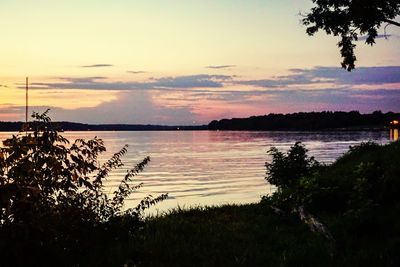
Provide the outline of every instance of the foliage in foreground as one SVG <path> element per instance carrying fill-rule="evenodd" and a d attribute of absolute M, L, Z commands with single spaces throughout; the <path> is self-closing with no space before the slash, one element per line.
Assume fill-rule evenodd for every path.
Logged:
<path fill-rule="evenodd" d="M 128 170 L 116 191 L 111 196 L 105 192 L 103 182 L 112 170 L 123 166 L 121 158 L 127 151 L 126 145 L 101 166 L 97 159 L 106 149 L 102 140 L 96 137 L 87 141 L 79 139 L 71 144 L 52 125 L 46 111 L 44 114 L 32 114 L 35 120 L 31 125 L 33 132 L 17 134 L 4 141 L 0 151 L 0 249 L 2 256 L 2 265 L 64 265 L 83 264 L 87 261 L 108 265 L 111 261 L 115 264 L 120 259 L 110 251 L 97 251 L 97 243 L 106 243 L 109 248 L 125 239 L 132 238 L 141 224 L 141 211 L 151 205 L 165 198 L 166 194 L 155 198 L 147 197 L 135 208 L 123 210 L 124 200 L 141 185 L 131 185 L 132 178 L 141 172 L 151 158 L 147 157 L 132 169 Z"/>
<path fill-rule="evenodd" d="M 359 266 L 399 266 L 400 258 L 397 253 L 400 248 L 400 179 L 400 141 L 383 146 L 369 142 L 351 148 L 347 153 L 330 165 L 317 164 L 313 159 L 308 157 L 304 146 L 297 143 L 285 154 L 273 149 L 269 152 L 274 156 L 272 162 L 267 165 L 267 180 L 278 187 L 277 191 L 271 196 L 264 197 L 262 202 L 273 207 L 278 207 L 285 211 L 291 212 L 302 206 L 319 218 L 327 225 L 336 241 L 336 246 L 333 251 L 335 265 Z"/>
<path fill-rule="evenodd" d="M 266 180 L 273 185 L 277 186 L 277 190 L 271 197 L 266 197 L 282 207 L 289 206 L 293 207 L 303 205 L 312 211 L 318 213 L 331 213 L 335 214 L 353 212 L 360 212 L 364 209 L 381 206 L 395 205 L 399 204 L 400 190 L 400 169 L 398 165 L 400 158 L 400 141 L 383 146 L 370 142 L 364 143 L 355 147 L 351 147 L 349 151 L 330 165 L 323 165 L 317 162 L 314 158 L 307 155 L 307 150 L 303 144 L 298 142 L 285 154 L 273 147 L 269 152 L 272 156 L 272 163 L 266 163 L 267 173 Z"/>
<path fill-rule="evenodd" d="M 320 165 L 314 158 L 307 155 L 307 150 L 304 145 L 297 141 L 290 149 L 286 155 L 274 147 L 271 148 L 268 152 L 272 157 L 271 163 L 266 162 L 266 172 L 267 174 L 266 179 L 268 183 L 277 187 L 276 192 L 271 197 L 283 210 L 290 210 L 303 204 L 305 196 L 304 192 L 304 188 L 309 179 Z"/>

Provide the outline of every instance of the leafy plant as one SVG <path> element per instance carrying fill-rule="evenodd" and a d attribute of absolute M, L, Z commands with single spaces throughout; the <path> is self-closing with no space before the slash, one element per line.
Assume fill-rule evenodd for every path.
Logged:
<path fill-rule="evenodd" d="M 126 145 L 101 166 L 98 161 L 99 155 L 106 151 L 103 141 L 96 137 L 90 140 L 77 139 L 71 144 L 67 139 L 63 137 L 52 123 L 46 110 L 44 114 L 33 113 L 34 122 L 31 123 L 32 132 L 20 133 L 4 141 L 0 151 L 0 250 L 11 258 L 23 251 L 42 263 L 48 259 L 39 259 L 40 255 L 49 254 L 54 256 L 65 257 L 93 249 L 93 241 L 110 242 L 133 235 L 140 225 L 141 213 L 144 209 L 166 198 L 166 194 L 154 198 L 150 196 L 146 198 L 135 207 L 124 211 L 124 200 L 143 184 L 131 184 L 134 177 L 139 174 L 151 159 L 147 156 L 133 168 L 127 171 L 120 184 L 111 196 L 105 192 L 103 183 L 112 170 L 123 166 L 121 158 L 127 151 Z M 24 262 L 25 258 L 13 258 Z M 113 229 L 113 234 L 108 233 L 109 229 Z"/>
<path fill-rule="evenodd" d="M 282 208 L 291 209 L 303 203 L 306 191 L 304 189 L 309 186 L 309 180 L 313 173 L 320 165 L 314 158 L 307 155 L 307 150 L 301 142 L 296 142 L 289 150 L 286 154 L 281 152 L 277 148 L 273 147 L 267 152 L 272 156 L 272 161 L 265 164 L 266 168 L 266 173 L 267 175 L 265 179 L 272 185 L 277 186 L 277 191 L 272 196 L 273 201 Z"/>

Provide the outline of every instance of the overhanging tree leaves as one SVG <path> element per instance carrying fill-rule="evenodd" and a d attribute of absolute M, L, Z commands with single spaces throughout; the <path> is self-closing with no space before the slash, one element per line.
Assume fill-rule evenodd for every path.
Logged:
<path fill-rule="evenodd" d="M 396 21 L 396 17 L 400 14 L 400 0 L 311 0 L 316 4 L 301 22 L 308 27 L 306 31 L 309 35 L 313 35 L 320 30 L 324 30 L 327 34 L 342 37 L 338 44 L 343 60 L 341 66 L 349 71 L 355 68 L 355 64 L 356 58 L 354 50 L 356 46 L 355 43 L 360 37 L 366 35 L 366 43 L 370 45 L 375 44 L 375 40 L 378 36 L 378 29 L 385 25 L 392 25 L 400 27 L 400 22 Z"/>

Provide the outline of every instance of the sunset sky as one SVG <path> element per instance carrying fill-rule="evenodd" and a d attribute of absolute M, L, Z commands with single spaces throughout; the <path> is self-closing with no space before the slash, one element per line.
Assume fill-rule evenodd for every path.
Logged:
<path fill-rule="evenodd" d="M 215 119 L 304 111 L 336 110 L 370 112 L 376 110 L 400 112 L 400 29 L 393 26 L 386 27 L 388 38 L 379 38 L 373 47 L 366 45 L 362 39 L 357 44 L 357 69 L 349 73 L 339 67 L 341 59 L 336 44 L 339 39 L 320 33 L 313 37 L 307 36 L 299 13 L 306 13 L 312 5 L 311 0 L 141 0 L 71 0 L 67 1 L 41 0 L 2 0 L 0 6 L 1 51 L 0 72 L 0 121 L 24 120 L 25 77 L 30 76 L 30 111 L 40 111 L 50 107 L 52 119 L 91 123 L 186 124 L 203 124 Z"/>

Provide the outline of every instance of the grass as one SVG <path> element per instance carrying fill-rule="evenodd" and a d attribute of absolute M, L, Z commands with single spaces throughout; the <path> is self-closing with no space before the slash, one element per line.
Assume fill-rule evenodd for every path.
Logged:
<path fill-rule="evenodd" d="M 261 204 L 232 205 L 217 207 L 206 207 L 187 210 L 175 209 L 165 216 L 155 217 L 147 219 L 145 226 L 138 238 L 138 245 L 136 253 L 138 266 L 316 266 L 330 261 L 329 245 L 322 237 L 312 234 L 305 225 L 301 224 L 296 216 L 277 216 L 269 209 Z"/>
<path fill-rule="evenodd" d="M 321 218 L 331 231 L 336 241 L 336 247 L 332 249 L 328 241 L 318 234 L 314 233 L 294 215 L 277 215 L 261 203 L 244 205 L 233 205 L 217 207 L 206 207 L 183 210 L 176 209 L 166 215 L 147 219 L 144 227 L 140 232 L 131 248 L 130 254 L 135 266 L 399 266 L 400 260 L 400 207 L 372 210 L 358 218 L 350 216 L 325 216 Z"/>

